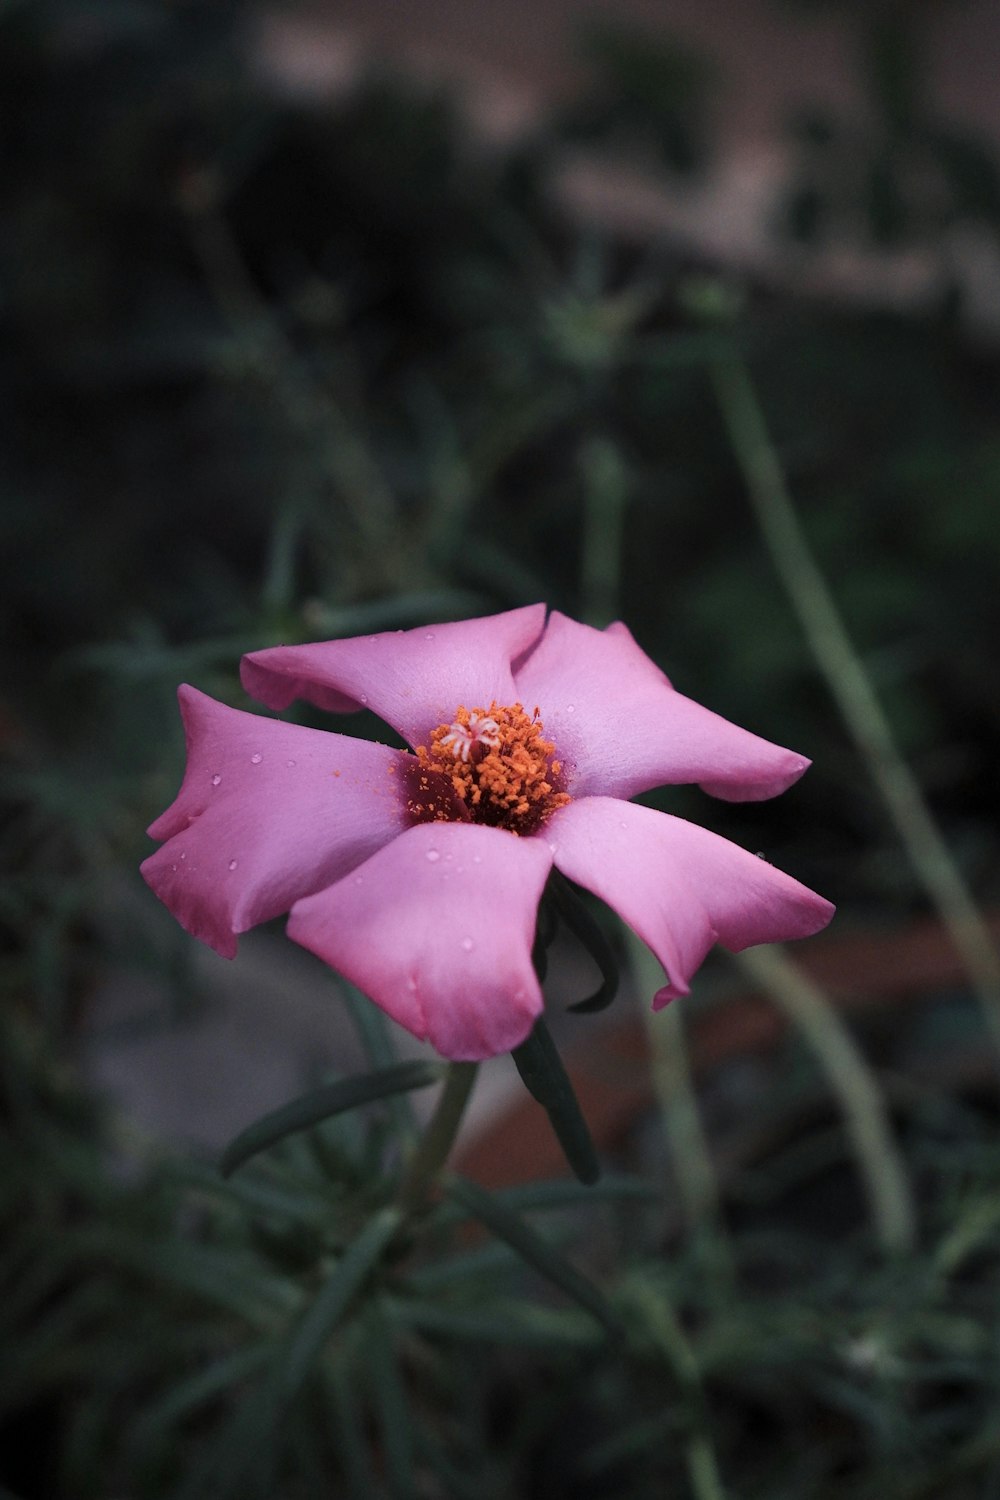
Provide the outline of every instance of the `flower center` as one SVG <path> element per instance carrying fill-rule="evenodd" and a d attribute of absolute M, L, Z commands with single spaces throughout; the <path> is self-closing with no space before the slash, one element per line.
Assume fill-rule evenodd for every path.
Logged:
<path fill-rule="evenodd" d="M 417 746 L 416 754 L 422 770 L 444 773 L 473 822 L 500 827 L 521 835 L 533 833 L 547 816 L 571 800 L 560 787 L 562 765 L 554 758 L 555 744 L 545 738 L 537 707 L 530 717 L 519 702 L 508 707 L 493 702 L 488 709 L 459 707 L 451 724 L 441 724 L 431 733 L 429 746 Z"/>

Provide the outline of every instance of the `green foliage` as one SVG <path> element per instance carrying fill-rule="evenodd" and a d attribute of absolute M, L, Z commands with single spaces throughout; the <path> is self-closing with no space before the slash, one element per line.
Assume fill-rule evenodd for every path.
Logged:
<path fill-rule="evenodd" d="M 691 276 L 690 256 L 605 243 L 562 219 L 546 188 L 565 144 L 625 142 L 675 172 L 704 161 L 711 67 L 613 30 L 594 38 L 595 85 L 574 114 L 509 157 L 482 158 L 446 101 L 382 76 L 323 110 L 275 100 L 246 65 L 241 7 L 208 3 L 59 4 L 1 4 L 0 366 L 5 515 L 19 552 L 4 593 L 2 986 L 0 1140 L 0 1480 L 22 1499 L 376 1496 L 705 1496 L 715 1469 L 734 1494 L 978 1499 L 997 1484 L 995 1293 L 1000 1227 L 995 1101 L 933 1079 L 940 1038 L 905 1023 L 924 1073 L 893 1055 L 892 1103 L 921 1206 L 918 1251 L 885 1265 L 860 1226 L 852 1149 L 794 1048 L 753 1124 L 772 1144 L 754 1152 L 738 1079 L 718 1084 L 710 1109 L 739 1117 L 719 1192 L 728 1231 L 679 1232 L 658 1145 L 653 1193 L 634 1178 L 657 1124 L 641 1120 L 597 1186 L 535 1184 L 488 1197 L 455 1180 L 444 1201 L 400 1220 L 395 1196 L 415 1129 L 409 1093 L 345 1079 L 251 1129 L 233 1179 L 135 1140 L 82 1090 L 74 1062 L 78 1020 L 107 970 L 165 978 L 175 1023 L 200 1004 L 190 944 L 139 886 L 144 827 L 175 789 L 183 752 L 173 693 L 181 678 L 247 708 L 235 674 L 241 652 L 269 644 L 415 625 L 540 599 L 600 622 L 620 613 L 683 692 L 816 758 L 816 770 L 783 804 L 712 808 L 712 825 L 841 900 L 848 924 L 891 924 L 921 905 L 755 534 L 704 372 L 724 324 L 747 356 L 814 549 L 915 769 L 971 882 L 995 899 L 1000 795 L 997 357 L 970 343 L 948 300 L 918 317 L 852 312 Z M 858 7 L 858 56 L 879 111 L 864 141 L 812 108 L 802 122 L 796 230 L 808 242 L 862 209 L 871 240 L 936 245 L 959 218 L 996 231 L 1000 178 L 990 150 L 925 108 L 919 34 Z M 375 1007 L 348 994 L 374 1077 L 415 1088 L 424 1064 L 397 1064 Z M 556 1116 L 584 1179 L 595 1166 L 552 1063 L 535 1090 Z M 611 998 L 616 955 L 584 907 L 562 915 L 597 959 L 603 984 L 583 1009 Z M 676 787 L 660 803 L 705 819 L 699 795 Z M 886 1048 L 887 1021 L 867 1039 L 877 1077 Z M 941 1009 L 974 1049 L 958 995 Z"/>

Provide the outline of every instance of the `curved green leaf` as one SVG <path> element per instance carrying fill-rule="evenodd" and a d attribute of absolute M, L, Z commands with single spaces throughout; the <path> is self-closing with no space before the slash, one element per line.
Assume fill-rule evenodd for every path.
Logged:
<path fill-rule="evenodd" d="M 527 1040 L 511 1053 L 519 1073 L 529 1091 L 548 1113 L 550 1121 L 571 1168 L 582 1183 L 591 1184 L 598 1180 L 600 1169 L 592 1139 L 558 1052 L 543 1019 L 539 1018 Z"/>
<path fill-rule="evenodd" d="M 276 1374 L 281 1399 L 287 1401 L 294 1397 L 363 1282 L 382 1255 L 404 1217 L 398 1208 L 389 1206 L 376 1213 L 358 1237 L 349 1247 L 301 1320 L 291 1339 L 284 1359 Z"/>
<path fill-rule="evenodd" d="M 593 959 L 602 974 L 602 983 L 592 995 L 567 1007 L 574 1013 L 589 1013 L 606 1008 L 614 1000 L 619 984 L 619 968 L 614 952 L 603 930 L 568 880 L 554 871 L 547 890 L 551 893 L 554 904 L 559 915 Z"/>
<path fill-rule="evenodd" d="M 519 1254 L 521 1258 L 594 1316 L 612 1336 L 619 1337 L 624 1330 L 610 1304 L 598 1287 L 579 1271 L 556 1249 L 500 1200 L 468 1180 L 452 1177 L 445 1181 L 445 1192 Z"/>
<path fill-rule="evenodd" d="M 388 1096 L 431 1085 L 441 1078 L 441 1066 L 435 1062 L 418 1060 L 400 1064 L 375 1072 L 329 1084 L 305 1094 L 258 1120 L 237 1136 L 226 1148 L 220 1160 L 220 1171 L 226 1177 L 252 1157 L 293 1133 L 314 1126 L 335 1115 Z"/>

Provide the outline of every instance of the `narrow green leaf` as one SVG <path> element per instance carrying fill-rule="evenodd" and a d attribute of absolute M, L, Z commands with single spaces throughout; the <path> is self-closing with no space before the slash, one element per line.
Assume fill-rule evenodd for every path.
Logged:
<path fill-rule="evenodd" d="M 656 1189 L 640 1179 L 621 1175 L 604 1177 L 599 1183 L 579 1185 L 569 1180 L 559 1180 L 527 1183 L 503 1190 L 499 1195 L 507 1207 L 516 1212 L 569 1208 L 582 1204 L 592 1205 L 599 1200 L 632 1199 L 653 1199 L 659 1195 Z"/>
<path fill-rule="evenodd" d="M 617 960 L 607 937 L 570 882 L 558 872 L 554 872 L 547 887 L 559 915 L 593 959 L 602 974 L 602 983 L 592 995 L 568 1007 L 574 1013 L 589 1013 L 604 1009 L 614 1000 L 619 984 L 619 972 Z"/>
<path fill-rule="evenodd" d="M 245 1380 L 263 1366 L 273 1354 L 273 1348 L 264 1343 L 241 1348 L 219 1358 L 170 1389 L 164 1397 L 142 1412 L 130 1441 L 135 1451 L 141 1453 L 164 1438 L 169 1430 L 195 1410 L 216 1398 L 223 1392 Z"/>
<path fill-rule="evenodd" d="M 441 1078 L 441 1068 L 437 1063 L 419 1060 L 394 1065 L 380 1071 L 338 1081 L 305 1094 L 260 1119 L 238 1135 L 224 1150 L 220 1163 L 220 1171 L 226 1177 L 252 1157 L 295 1132 L 312 1127 L 337 1114 L 394 1094 L 428 1086 Z"/>
<path fill-rule="evenodd" d="M 389 1491 L 394 1500 L 412 1500 L 416 1493 L 414 1462 L 414 1427 L 399 1366 L 394 1341 L 394 1330 L 381 1309 L 377 1307 L 365 1321 L 367 1336 L 364 1347 L 371 1378 L 374 1411 L 385 1464 Z"/>
<path fill-rule="evenodd" d="M 380 1071 L 388 1068 L 398 1062 L 389 1020 L 383 1011 L 346 980 L 337 975 L 336 984 L 343 997 L 352 1022 L 373 1071 Z M 396 1135 L 406 1141 L 416 1135 L 417 1127 L 411 1100 L 406 1093 L 388 1096 L 388 1112 Z"/>
<path fill-rule="evenodd" d="M 388 1207 L 378 1212 L 344 1254 L 331 1275 L 298 1325 L 277 1375 L 280 1396 L 287 1402 L 295 1395 L 351 1301 L 393 1237 L 402 1219 L 400 1209 Z"/>
<path fill-rule="evenodd" d="M 436 1302 L 408 1298 L 388 1304 L 393 1316 L 401 1325 L 461 1342 L 481 1343 L 492 1346 L 511 1346 L 544 1349 L 592 1346 L 599 1336 L 590 1318 L 581 1318 L 578 1312 L 545 1308 L 535 1308 L 520 1302 L 509 1301 L 492 1304 L 487 1311 L 445 1307 Z"/>
<path fill-rule="evenodd" d="M 659 1197 L 657 1190 L 639 1179 L 623 1176 L 611 1176 L 589 1185 L 563 1179 L 524 1184 L 512 1188 L 497 1190 L 494 1195 L 511 1211 L 521 1213 L 572 1208 L 584 1204 L 591 1206 L 597 1202 L 621 1199 L 650 1200 Z M 447 1267 L 454 1263 L 457 1275 L 464 1274 L 461 1268 L 468 1262 L 470 1267 L 469 1274 L 474 1274 L 474 1256 L 480 1252 L 465 1252 L 451 1260 L 437 1261 L 410 1274 L 411 1285 L 431 1287 L 447 1279 Z M 435 1206 L 426 1220 L 426 1228 L 443 1229 L 466 1217 L 457 1204 L 443 1200 Z"/>
<path fill-rule="evenodd" d="M 376 1492 L 376 1483 L 367 1441 L 365 1415 L 353 1368 L 353 1349 L 350 1357 L 338 1360 L 335 1366 L 324 1371 L 328 1405 L 333 1417 L 336 1449 L 351 1500 L 370 1500 Z"/>
<path fill-rule="evenodd" d="M 613 1337 L 618 1337 L 622 1332 L 622 1327 L 615 1313 L 599 1288 L 580 1272 L 556 1249 L 500 1200 L 467 1180 L 451 1176 L 445 1183 L 447 1193 L 473 1216 L 509 1245 L 530 1265 L 593 1315 Z"/>
<path fill-rule="evenodd" d="M 156 1239 L 142 1238 L 132 1231 L 85 1227 L 67 1230 L 67 1239 L 82 1259 L 99 1258 L 106 1269 L 122 1267 L 153 1283 L 159 1292 L 163 1285 L 191 1294 L 250 1323 L 270 1328 L 275 1313 L 284 1314 L 299 1305 L 300 1290 L 286 1279 L 263 1271 L 256 1257 L 246 1250 L 204 1245 L 174 1237 Z"/>
<path fill-rule="evenodd" d="M 548 887 L 544 893 L 537 913 L 535 939 L 532 952 L 532 963 L 541 984 L 545 981 L 548 965 L 548 950 L 558 930 L 558 913 L 553 903 L 548 897 Z"/>
<path fill-rule="evenodd" d="M 600 1170 L 593 1142 L 558 1052 L 543 1019 L 539 1018 L 527 1040 L 512 1052 L 513 1059 L 525 1086 L 546 1111 L 571 1168 L 582 1183 L 592 1184 L 599 1178 Z"/>
<path fill-rule="evenodd" d="M 313 1227 L 329 1227 L 331 1210 L 329 1199 L 306 1196 L 301 1189 L 291 1189 L 259 1173 L 227 1181 L 220 1176 L 217 1168 L 206 1162 L 182 1161 L 171 1165 L 172 1176 L 181 1184 L 207 1196 L 214 1202 L 236 1204 L 258 1215 L 281 1218 Z"/>
<path fill-rule="evenodd" d="M 494 1286 L 498 1276 L 510 1270 L 516 1261 L 508 1245 L 494 1241 L 454 1255 L 436 1258 L 430 1264 L 408 1271 L 407 1285 L 419 1294 L 432 1294 L 441 1289 L 448 1289 L 465 1280 L 478 1280 L 485 1286 Z M 452 1222 L 465 1217 L 455 1204 L 447 1205 Z M 434 1216 L 435 1227 L 445 1221 L 439 1216 Z"/>

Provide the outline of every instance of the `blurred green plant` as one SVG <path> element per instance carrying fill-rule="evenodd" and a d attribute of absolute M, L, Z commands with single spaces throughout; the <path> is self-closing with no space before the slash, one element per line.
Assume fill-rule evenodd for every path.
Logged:
<path fill-rule="evenodd" d="M 916 1059 L 872 1025 L 855 1037 L 816 1011 L 792 1033 L 747 1124 L 738 1079 L 717 1085 L 740 1123 L 727 1135 L 689 1077 L 682 1011 L 664 1016 L 668 1152 L 638 1125 L 596 1188 L 541 1183 L 483 1200 L 456 1178 L 399 1234 L 399 1189 L 415 1130 L 404 1087 L 312 1127 L 303 1104 L 267 1128 L 231 1178 L 132 1136 L 81 1088 L 73 1059 L 77 1025 L 107 967 L 164 974 L 181 1009 L 199 998 L 187 938 L 131 893 L 146 819 L 169 798 L 181 761 L 172 690 L 182 677 L 245 707 L 232 668 L 244 648 L 441 620 L 540 598 L 601 624 L 619 611 L 683 691 L 814 756 L 818 765 L 785 806 L 718 808 L 714 825 L 840 900 L 848 922 L 889 925 L 923 909 L 921 884 L 902 857 L 758 538 L 710 384 L 720 336 L 692 304 L 689 256 L 604 242 L 562 220 L 545 189 L 567 143 L 637 141 L 663 165 L 694 171 L 704 159 L 710 69 L 614 31 L 594 43 L 601 81 L 579 114 L 501 158 L 474 149 L 447 101 L 383 76 L 321 110 L 268 95 L 250 66 L 241 6 L 43 3 L 1 6 L 0 375 L 6 521 L 19 553 L 3 599 L 6 681 L 0 700 L 3 830 L 0 1200 L 0 1313 L 7 1356 L 0 1386 L 0 1480 L 23 1500 L 299 1495 L 712 1497 L 724 1493 L 978 1500 L 999 1482 L 995 1286 L 1000 1228 L 996 1097 L 937 1073 L 940 1023 L 974 1058 L 983 1036 L 958 994 L 906 1021 Z M 829 308 L 744 288 L 733 298 L 726 338 L 748 364 L 809 543 L 965 882 L 995 902 L 1000 731 L 997 354 L 969 344 L 949 305 L 910 318 Z M 996 163 L 922 106 L 918 40 L 901 8 L 860 17 L 881 109 L 870 137 L 848 153 L 876 235 L 940 239 L 962 213 L 994 223 Z M 917 1199 L 874 1202 L 875 1240 L 856 1188 L 892 1180 L 891 1126 Z M 912 162 L 930 162 L 948 191 L 914 205 L 904 192 Z M 645 1151 L 684 1209 L 636 1190 Z M 359 1006 L 374 1077 L 399 1065 Z M 822 122 L 808 149 L 830 162 L 841 127 Z M 321 1107 L 355 1097 L 343 1078 L 326 1082 Z M 693 794 L 677 791 L 669 810 L 698 814 Z"/>

